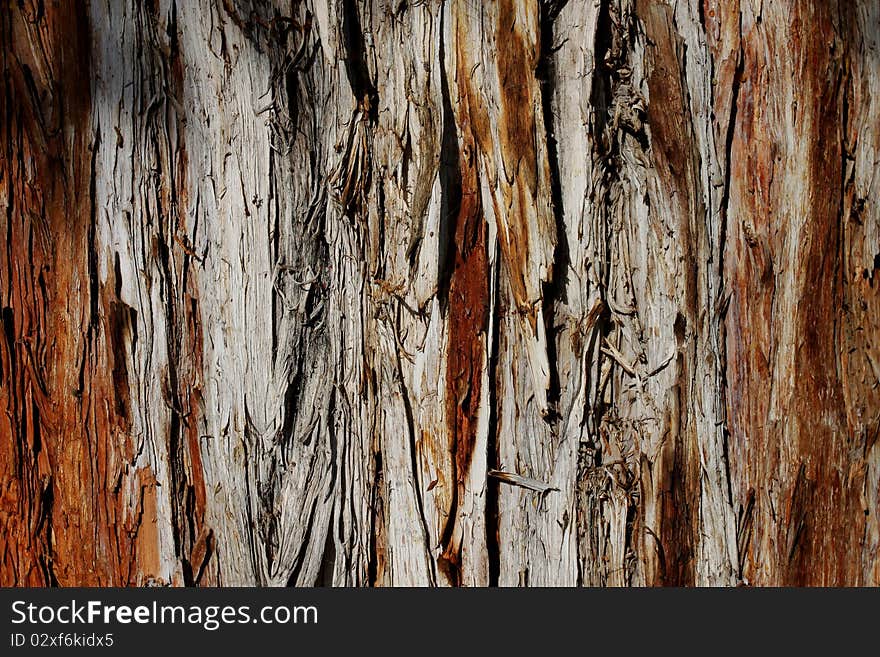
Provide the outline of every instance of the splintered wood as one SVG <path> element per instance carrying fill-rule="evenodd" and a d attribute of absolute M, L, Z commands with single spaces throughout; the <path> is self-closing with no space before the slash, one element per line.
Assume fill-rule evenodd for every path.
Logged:
<path fill-rule="evenodd" d="M 0 585 L 880 585 L 880 212 L 880 2 L 793 0 L 496 0 L 345 0 L 53 3 L 23 0 L 0 11 L 0 226 L 7 243 L 0 260 Z"/>

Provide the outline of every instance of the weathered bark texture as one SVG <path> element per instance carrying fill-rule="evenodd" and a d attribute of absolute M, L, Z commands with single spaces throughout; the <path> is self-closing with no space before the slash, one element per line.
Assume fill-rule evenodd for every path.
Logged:
<path fill-rule="evenodd" d="M 0 8 L 0 227 L 7 238 L 0 256 L 0 585 L 878 585 L 880 581 L 880 4 L 875 0 L 192 0 L 9 0 Z"/>

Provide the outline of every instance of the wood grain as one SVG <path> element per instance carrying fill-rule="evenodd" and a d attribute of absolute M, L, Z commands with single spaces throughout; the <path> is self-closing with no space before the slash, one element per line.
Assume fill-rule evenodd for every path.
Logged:
<path fill-rule="evenodd" d="M 880 8 L 874 0 L 835 3 L 812 0 L 499 0 L 89 1 L 54 3 L 24 0 L 0 10 L 0 228 L 7 237 L 0 260 L 0 585 L 691 586 L 880 584 L 880 220 Z"/>

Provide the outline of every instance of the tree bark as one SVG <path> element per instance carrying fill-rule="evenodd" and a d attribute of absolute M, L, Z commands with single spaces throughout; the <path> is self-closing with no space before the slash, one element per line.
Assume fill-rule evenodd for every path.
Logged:
<path fill-rule="evenodd" d="M 880 111 L 880 5 L 874 0 L 274 0 L 177 0 L 62 2 L 22 0 L 0 10 L 0 224 L 7 242 L 0 254 L 0 585 L 879 585 L 880 579 Z"/>

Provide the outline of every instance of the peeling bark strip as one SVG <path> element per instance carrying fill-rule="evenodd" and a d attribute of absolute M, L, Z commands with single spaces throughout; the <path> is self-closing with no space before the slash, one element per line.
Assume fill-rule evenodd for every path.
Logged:
<path fill-rule="evenodd" d="M 846 3 L 634 0 L 372 2 L 351 0 L 47 3 L 25 0 L 0 11 L 0 227 L 7 237 L 0 264 L 0 585 L 878 585 L 880 574 L 880 216 L 876 163 L 880 155 L 880 6 L 873 0 Z"/>

